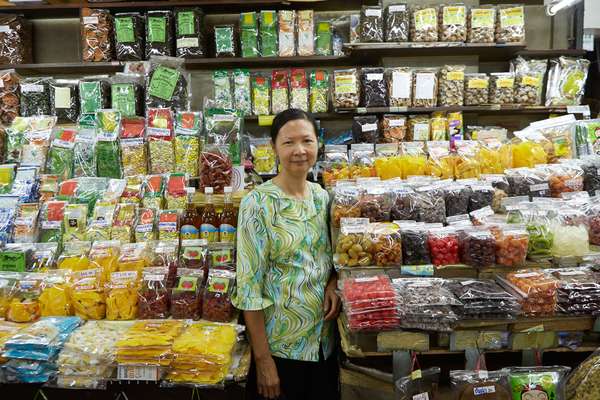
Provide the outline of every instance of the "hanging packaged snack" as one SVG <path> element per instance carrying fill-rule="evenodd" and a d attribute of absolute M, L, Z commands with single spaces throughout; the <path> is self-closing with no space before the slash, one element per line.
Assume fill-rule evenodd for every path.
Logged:
<path fill-rule="evenodd" d="M 248 116 L 252 114 L 251 86 L 250 73 L 247 69 L 237 69 L 233 71 L 233 108 L 240 111 L 244 116 Z"/>
<path fill-rule="evenodd" d="M 57 175 L 59 180 L 62 181 L 72 178 L 73 174 L 74 160 L 74 149 L 77 132 L 72 129 L 59 129 L 54 133 L 54 137 L 48 154 L 48 158 L 46 166 L 46 172 L 50 174 Z"/>
<path fill-rule="evenodd" d="M 259 29 L 261 48 L 261 57 L 276 57 L 278 53 L 278 40 L 277 17 L 277 12 L 269 10 L 260 10 L 260 20 Z"/>
<path fill-rule="evenodd" d="M 407 134 L 407 128 L 408 124 L 405 116 L 393 114 L 386 114 L 382 116 L 381 125 L 381 130 L 382 132 L 381 141 L 386 143 L 390 143 L 401 142 L 406 138 Z"/>
<path fill-rule="evenodd" d="M 207 145 L 200 154 L 200 170 L 199 174 L 200 178 L 200 189 L 202 190 L 206 187 L 213 187 L 216 193 L 222 193 L 225 186 L 231 186 L 233 169 L 232 159 L 229 152 L 229 146 L 225 145 Z"/>
<path fill-rule="evenodd" d="M 51 115 L 56 116 L 60 121 L 76 123 L 79 117 L 79 103 L 78 80 L 57 79 L 50 82 L 50 111 Z"/>
<path fill-rule="evenodd" d="M 402 168 L 402 178 L 406 179 L 411 176 L 416 176 L 425 175 L 427 159 L 424 147 L 424 143 L 420 142 L 403 142 L 400 149 Z"/>
<path fill-rule="evenodd" d="M 383 11 L 381 6 L 363 6 L 361 10 L 360 20 L 361 24 L 361 28 L 360 41 L 364 43 L 373 42 L 384 42 L 383 15 Z"/>
<path fill-rule="evenodd" d="M 435 107 L 437 104 L 438 87 L 437 68 L 421 68 L 414 70 L 414 77 L 412 90 L 413 94 L 412 105 L 415 107 Z"/>
<path fill-rule="evenodd" d="M 427 162 L 426 174 L 430 176 L 437 177 L 443 179 L 452 179 L 454 176 L 454 164 L 455 160 L 453 155 L 451 155 L 448 141 L 429 141 L 427 144 L 427 151 L 429 156 Z"/>
<path fill-rule="evenodd" d="M 489 104 L 489 76 L 484 73 L 474 73 L 472 74 L 466 74 L 464 77 L 465 81 L 464 82 L 465 86 L 464 91 L 464 104 L 469 106 Z"/>
<path fill-rule="evenodd" d="M 177 240 L 179 237 L 179 216 L 177 210 L 160 210 L 158 214 L 158 228 L 159 240 Z"/>
<path fill-rule="evenodd" d="M 241 57 L 259 57 L 260 55 L 258 40 L 258 17 L 256 12 L 242 12 L 240 15 L 240 35 L 241 53 Z"/>
<path fill-rule="evenodd" d="M 42 205 L 40 235 L 39 239 L 41 243 L 52 242 L 60 242 L 62 237 L 62 224 L 64 213 L 64 209 L 67 203 L 64 201 L 47 201 Z"/>
<path fill-rule="evenodd" d="M 115 38 L 115 47 L 116 59 L 119 61 L 142 61 L 145 57 L 144 49 L 145 21 L 143 14 L 136 12 L 129 12 L 127 13 L 117 13 L 114 18 Z"/>
<path fill-rule="evenodd" d="M 146 268 L 143 272 L 141 284 L 138 294 L 138 302 L 136 319 L 164 319 L 169 317 L 169 299 L 170 295 L 167 284 L 167 268 Z"/>
<path fill-rule="evenodd" d="M 496 241 L 490 230 L 466 230 L 461 233 L 460 238 L 461 259 L 464 264 L 479 268 L 491 267 L 495 262 L 495 257 Z"/>
<path fill-rule="evenodd" d="M 146 148 L 144 139 L 145 133 L 145 119 L 142 117 L 126 117 L 121 120 L 120 135 L 120 142 L 121 160 L 123 168 L 123 176 L 145 175 L 147 172 L 147 159 Z"/>
<path fill-rule="evenodd" d="M 325 56 L 329 56 L 333 54 L 333 36 L 332 25 L 331 21 L 326 20 L 317 22 L 316 26 L 315 49 L 315 55 Z"/>
<path fill-rule="evenodd" d="M 270 77 L 259 74 L 252 74 L 252 107 L 253 115 L 271 115 L 271 100 L 270 87 L 271 89 Z"/>
<path fill-rule="evenodd" d="M 63 271 L 51 271 L 44 279 L 42 283 L 42 290 L 39 298 L 41 315 L 43 317 L 59 317 L 70 316 L 74 314 L 74 312 L 69 294 L 70 288 L 69 276 Z"/>
<path fill-rule="evenodd" d="M 146 81 L 146 108 L 170 108 L 174 110 L 184 110 L 188 109 L 190 88 L 189 75 L 185 71 L 183 65 L 184 59 L 165 57 L 154 57 L 150 60 L 151 65 Z"/>
<path fill-rule="evenodd" d="M 79 90 L 80 110 L 81 114 L 92 114 L 101 109 L 105 109 L 109 107 L 110 89 L 110 85 L 107 76 L 101 76 L 97 77 L 82 78 L 79 82 Z"/>
<path fill-rule="evenodd" d="M 279 57 L 292 57 L 296 55 L 295 40 L 295 34 L 296 12 L 293 10 L 278 10 L 279 46 L 279 50 L 278 53 Z"/>
<path fill-rule="evenodd" d="M 438 6 L 433 6 L 417 5 L 412 7 L 411 12 L 412 16 L 410 26 L 410 37 L 412 42 L 433 42 L 438 41 Z"/>
<path fill-rule="evenodd" d="M 149 108 L 147 111 L 147 123 L 146 132 L 149 150 L 150 170 L 150 174 L 163 174 L 172 172 L 174 170 L 175 160 L 173 141 L 174 120 L 172 111 L 168 108 Z"/>
<path fill-rule="evenodd" d="M 446 65 L 440 69 L 439 93 L 438 106 L 463 106 L 465 95 L 465 70 L 466 66 L 462 65 Z"/>
<path fill-rule="evenodd" d="M 179 319 L 190 319 L 199 320 L 202 314 L 202 288 L 204 281 L 204 273 L 202 270 L 179 268 L 177 272 L 177 276 L 175 285 L 171 291 L 171 306 L 170 311 L 172 318 Z"/>
<path fill-rule="evenodd" d="M 337 241 L 333 257 L 333 261 L 336 268 L 362 266 L 368 266 L 372 264 L 372 260 L 371 249 L 373 245 L 369 238 L 365 235 L 369 222 L 367 218 L 341 218 L 340 223 L 340 234 Z"/>
<path fill-rule="evenodd" d="M 410 12 L 407 4 L 400 3 L 387 6 L 385 16 L 385 42 L 407 42 L 409 38 Z"/>
<path fill-rule="evenodd" d="M 308 82 L 306 76 L 305 70 L 300 68 L 292 68 L 290 76 L 290 108 L 300 109 L 306 112 L 309 110 L 308 103 L 309 92 L 308 91 Z"/>
<path fill-rule="evenodd" d="M 373 144 L 364 143 L 362 144 L 352 144 L 349 154 L 351 164 L 350 167 L 350 179 L 361 178 L 376 177 L 376 172 L 373 163 L 375 157 L 374 146 Z"/>
<path fill-rule="evenodd" d="M 174 209 L 183 211 L 185 209 L 187 201 L 186 184 L 186 178 L 185 174 L 179 174 L 173 173 L 168 175 L 165 198 L 166 202 L 166 208 L 170 209 Z"/>
<path fill-rule="evenodd" d="M 236 57 L 237 53 L 236 48 L 236 39 L 235 35 L 236 29 L 234 25 L 215 25 L 214 28 L 214 37 L 215 41 L 214 45 L 215 51 L 215 57 Z"/>
<path fill-rule="evenodd" d="M 214 99 L 215 107 L 224 108 L 233 108 L 233 93 L 231 85 L 231 78 L 228 71 L 224 70 L 215 70 L 213 73 L 213 77 Z"/>
<path fill-rule="evenodd" d="M 557 59 L 550 59 L 550 68 L 548 72 L 548 79 L 545 106 L 576 105 L 581 104 L 590 64 L 589 60 L 582 58 L 571 58 L 562 56 Z"/>
<path fill-rule="evenodd" d="M 289 70 L 273 70 L 271 80 L 271 95 L 272 113 L 276 115 L 276 114 L 289 108 Z"/>
<path fill-rule="evenodd" d="M 20 323 L 33 322 L 40 318 L 41 312 L 39 298 L 42 291 L 42 287 L 43 275 L 39 274 L 24 274 L 18 279 L 14 294 L 8 306 L 6 316 L 6 320 Z"/>
<path fill-rule="evenodd" d="M 482 5 L 480 6 L 474 6 L 469 8 L 468 15 L 468 43 L 494 43 L 495 39 L 496 13 L 496 7 L 492 5 Z"/>
<path fill-rule="evenodd" d="M 49 77 L 28 77 L 20 80 L 20 115 L 24 117 L 29 117 L 39 115 L 50 115 L 50 84 L 53 78 Z"/>
<path fill-rule="evenodd" d="M 111 240 L 117 240 L 123 243 L 129 243 L 132 241 L 133 233 L 133 228 L 135 220 L 136 205 L 131 203 L 122 203 L 117 205 L 111 235 Z"/>
<path fill-rule="evenodd" d="M 272 147 L 271 139 L 267 138 L 250 138 L 250 148 L 254 170 L 259 174 L 274 174 L 277 172 L 276 165 L 276 156 Z"/>
<path fill-rule="evenodd" d="M 326 113 L 329 109 L 329 73 L 324 70 L 313 70 L 310 75 L 310 113 Z"/>
<path fill-rule="evenodd" d="M 231 295 L 233 291 L 235 282 L 235 272 L 227 270 L 211 269 L 209 273 L 203 296 L 202 307 L 202 318 L 205 320 L 219 322 L 230 322 L 234 316 L 234 308 L 231 302 Z"/>
<path fill-rule="evenodd" d="M 200 134 L 202 130 L 203 120 L 201 112 L 184 111 L 180 111 L 176 113 L 175 137 L 174 141 L 175 159 L 175 166 L 176 172 L 187 174 L 190 178 L 198 176 L 198 163 L 201 146 Z"/>
<path fill-rule="evenodd" d="M 384 68 L 361 68 L 361 83 L 362 89 L 361 96 L 362 94 L 361 104 L 365 107 L 386 107 L 388 104 L 387 98 L 388 98 L 387 86 L 384 79 Z"/>
<path fill-rule="evenodd" d="M 410 68 L 403 67 L 387 68 L 386 75 L 389 100 L 389 105 L 392 107 L 410 107 L 412 104 L 412 100 L 413 74 Z"/>
<path fill-rule="evenodd" d="M 21 15 L 3 14 L 0 18 L 0 24 L 3 28 L 0 34 L 0 64 L 14 64 L 31 63 L 33 59 L 32 54 L 32 24 Z"/>
<path fill-rule="evenodd" d="M 498 8 L 498 13 L 496 23 L 495 39 L 497 43 L 525 43 L 525 7 L 522 5 L 500 5 Z"/>
<path fill-rule="evenodd" d="M 143 189 L 143 199 L 142 203 L 143 207 L 148 208 L 152 208 L 156 210 L 162 209 L 163 207 L 164 179 L 163 175 L 150 175 L 145 177 L 144 176 Z"/>
<path fill-rule="evenodd" d="M 155 224 L 157 216 L 156 210 L 151 208 L 137 208 L 137 214 L 135 228 L 135 234 L 134 234 L 136 242 L 144 242 L 157 239 L 157 233 Z"/>
<path fill-rule="evenodd" d="M 4 124 L 10 124 L 17 115 L 21 115 L 19 112 L 20 108 L 19 85 L 21 78 L 14 70 L 5 70 L 0 72 L 0 121 Z"/>
<path fill-rule="evenodd" d="M 453 4 L 449 5 L 441 5 L 439 15 L 441 19 L 439 36 L 439 40 L 443 42 L 465 42 L 467 39 L 467 24 L 466 20 L 467 12 L 467 7 L 463 4 Z"/>
<path fill-rule="evenodd" d="M 138 299 L 138 285 L 137 281 L 138 275 L 136 271 L 129 271 L 125 272 L 116 272 L 111 274 L 110 279 L 106 286 L 106 320 L 131 320 L 136 318 Z"/>
<path fill-rule="evenodd" d="M 63 236 L 63 241 L 68 242 L 74 240 L 83 240 L 85 239 L 87 224 L 88 207 L 84 204 L 69 204 L 65 207 L 64 216 L 64 224 L 65 230 Z"/>
<path fill-rule="evenodd" d="M 151 56 L 174 56 L 174 39 L 172 34 L 173 30 L 173 15 L 171 11 L 165 10 L 155 10 L 146 12 L 146 25 L 145 48 L 145 59 L 149 60 Z"/>
<path fill-rule="evenodd" d="M 370 115 L 366 116 L 357 116 L 353 117 L 352 132 L 355 142 L 360 143 L 369 143 L 373 144 L 378 142 L 380 137 L 379 132 L 378 118 L 374 115 Z"/>
<path fill-rule="evenodd" d="M 235 244 L 221 241 L 216 243 L 209 243 L 209 268 L 217 268 L 222 269 L 235 270 L 236 258 Z"/>
<path fill-rule="evenodd" d="M 547 69 L 547 60 L 526 60 L 519 56 L 511 62 L 511 72 L 515 72 L 515 95 L 514 102 L 518 104 L 531 105 L 542 105 L 542 100 L 544 81 Z"/>
<path fill-rule="evenodd" d="M 113 60 L 113 48 L 112 44 L 113 24 L 113 19 L 109 10 L 103 9 L 98 9 L 82 8 L 81 13 L 81 30 L 82 62 L 105 62 Z"/>
<path fill-rule="evenodd" d="M 360 89 L 357 69 L 346 69 L 344 70 L 334 70 L 334 107 L 339 108 L 353 108 L 359 106 L 360 96 Z"/>
<path fill-rule="evenodd" d="M 142 75 L 116 73 L 111 79 L 111 108 L 120 112 L 123 117 L 143 116 L 144 102 L 144 87 L 143 89 L 144 79 Z"/>
<path fill-rule="evenodd" d="M 299 56 L 311 56 L 315 54 L 314 22 L 314 10 L 297 10 L 297 52 Z"/>
<path fill-rule="evenodd" d="M 176 42 L 176 56 L 186 58 L 197 58 L 206 56 L 205 41 L 203 29 L 204 29 L 204 13 L 198 8 L 179 8 L 175 10 Z"/>

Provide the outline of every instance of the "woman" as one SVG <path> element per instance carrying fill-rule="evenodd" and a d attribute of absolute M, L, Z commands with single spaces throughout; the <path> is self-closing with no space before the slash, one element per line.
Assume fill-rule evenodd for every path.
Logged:
<path fill-rule="evenodd" d="M 339 311 L 340 301 L 336 293 L 337 277 L 331 263 L 331 249 L 328 234 L 328 194 L 319 185 L 306 180 L 309 171 L 316 161 L 318 150 L 317 130 L 314 118 L 302 110 L 290 109 L 276 115 L 271 128 L 271 140 L 281 168 L 275 178 L 257 187 L 242 200 L 239 212 L 237 246 L 237 288 L 233 298 L 234 305 L 244 311 L 244 317 L 253 352 L 253 362 L 247 384 L 248 397 L 252 399 L 269 398 L 298 399 L 337 398 L 338 394 L 337 360 L 332 355 L 335 344 L 333 323 Z"/>

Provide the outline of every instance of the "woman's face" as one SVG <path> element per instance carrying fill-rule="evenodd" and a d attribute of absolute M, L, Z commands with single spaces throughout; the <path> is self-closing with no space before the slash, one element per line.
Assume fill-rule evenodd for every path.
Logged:
<path fill-rule="evenodd" d="M 281 169 L 294 174 L 307 173 L 316 161 L 318 150 L 317 136 L 312 124 L 308 120 L 299 119 L 290 121 L 283 125 L 280 129 L 273 147 L 279 159 Z"/>

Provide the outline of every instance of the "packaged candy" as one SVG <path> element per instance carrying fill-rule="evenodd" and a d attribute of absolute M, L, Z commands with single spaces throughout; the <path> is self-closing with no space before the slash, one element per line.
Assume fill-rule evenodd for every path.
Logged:
<path fill-rule="evenodd" d="M 163 267 L 164 273 L 158 273 L 157 268 L 146 268 L 143 273 L 142 283 L 138 295 L 138 305 L 136 318 L 141 319 L 163 319 L 169 317 L 169 291 L 167 287 L 167 281 L 168 269 Z"/>
<path fill-rule="evenodd" d="M 118 271 L 120 272 L 133 271 L 138 273 L 138 276 L 141 276 L 143 269 L 149 265 L 149 259 L 147 243 L 144 242 L 140 243 L 127 243 L 122 245 L 118 261 Z"/>
<path fill-rule="evenodd" d="M 520 396 L 521 398 L 530 396 L 526 393 L 531 393 L 531 395 L 543 398 L 565 399 L 565 379 L 571 368 L 562 366 L 553 366 L 541 367 L 513 367 L 509 368 L 509 384 L 513 398 Z"/>
<path fill-rule="evenodd" d="M 203 57 L 207 56 L 205 47 L 206 45 L 204 35 L 204 13 L 199 8 L 181 8 L 175 10 L 176 52 L 176 57 L 193 58 Z"/>
<path fill-rule="evenodd" d="M 427 231 L 424 226 L 410 223 L 400 223 L 400 231 L 402 239 L 402 257 L 404 265 L 414 265 L 431 264 L 431 260 L 427 240 Z"/>
<path fill-rule="evenodd" d="M 218 146 L 212 145 L 206 147 L 200 155 L 200 189 L 204 189 L 206 187 L 213 187 L 217 193 L 222 193 L 225 186 L 231 186 L 233 169 L 232 161 L 229 154 L 229 146 Z"/>
<path fill-rule="evenodd" d="M 171 292 L 171 307 L 170 311 L 173 318 L 180 319 L 200 319 L 202 312 L 202 289 L 204 272 L 201 270 L 193 270 L 182 268 L 178 268 L 176 283 Z"/>
<path fill-rule="evenodd" d="M 250 138 L 250 146 L 253 162 L 254 170 L 260 174 L 274 174 L 277 172 L 276 167 L 276 157 L 271 143 L 271 139 L 267 138 Z"/>
<path fill-rule="evenodd" d="M 252 76 L 252 109 L 254 115 L 267 115 L 271 114 L 271 102 L 270 89 L 271 85 L 270 81 L 270 77 L 259 75 L 254 73 Z"/>
<path fill-rule="evenodd" d="M 137 313 L 138 295 L 138 282 L 137 284 L 138 274 L 136 271 L 128 271 L 126 272 L 115 272 L 111 274 L 109 282 L 106 287 L 107 291 L 106 298 L 106 319 L 111 320 L 131 320 L 135 318 Z"/>
<path fill-rule="evenodd" d="M 231 294 L 234 288 L 235 276 L 235 271 L 216 269 L 211 269 L 209 272 L 205 290 L 204 291 L 202 305 L 202 318 L 209 321 L 222 322 L 230 322 L 233 317 L 234 309 L 231 303 Z"/>

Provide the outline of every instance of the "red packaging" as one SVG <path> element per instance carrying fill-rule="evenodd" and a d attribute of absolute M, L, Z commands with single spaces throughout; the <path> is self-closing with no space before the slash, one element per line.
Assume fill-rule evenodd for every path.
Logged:
<path fill-rule="evenodd" d="M 428 235 L 428 245 L 432 261 L 433 264 L 437 266 L 458 264 L 460 262 L 459 249 L 459 240 L 458 235 L 454 229 L 439 229 L 430 231 Z"/>

